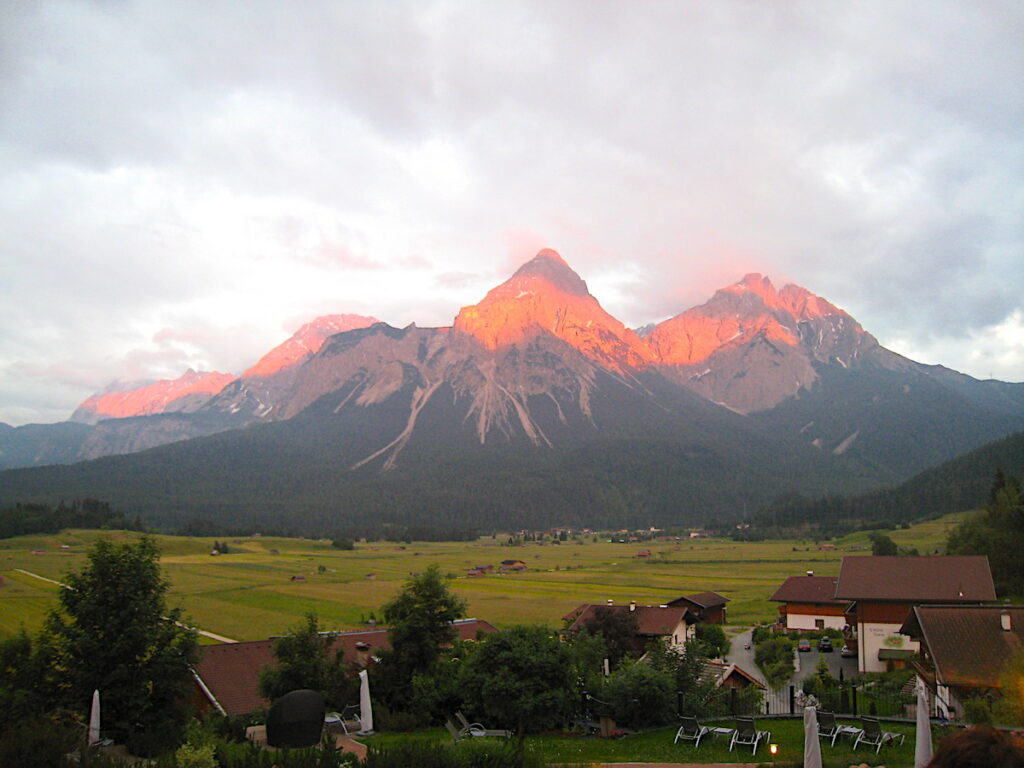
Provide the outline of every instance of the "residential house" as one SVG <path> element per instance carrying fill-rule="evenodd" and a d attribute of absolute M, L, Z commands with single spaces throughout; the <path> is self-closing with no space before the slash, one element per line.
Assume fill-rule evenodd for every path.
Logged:
<path fill-rule="evenodd" d="M 913 665 L 918 676 L 928 687 L 933 705 L 932 714 L 949 718 L 962 714 L 964 701 L 976 697 L 992 698 L 999 695 L 1002 675 L 1009 661 L 1024 654 L 1024 606 L 999 606 L 928 605 L 914 607 L 900 630 L 901 634 L 911 637 L 920 644 L 920 657 Z"/>
<path fill-rule="evenodd" d="M 716 688 L 735 688 L 742 690 L 752 686 L 765 689 L 765 685 L 753 675 L 735 664 L 716 661 L 704 661 L 700 677 L 701 682 L 712 681 Z"/>
<path fill-rule="evenodd" d="M 247 714 L 269 707 L 270 703 L 259 695 L 258 682 L 260 671 L 265 667 L 274 664 L 273 639 L 203 646 L 199 648 L 200 658 L 193 671 L 195 686 L 194 702 L 200 712 L 212 710 L 230 716 Z M 387 628 L 333 633 L 333 650 L 342 656 L 346 664 L 355 669 L 366 667 L 380 651 L 391 648 Z M 488 622 L 476 619 L 466 619 L 452 623 L 460 640 L 475 640 L 479 634 L 499 631 Z"/>
<path fill-rule="evenodd" d="M 913 607 L 931 604 L 969 605 L 993 601 L 996 597 L 987 556 L 853 556 L 843 558 L 836 584 L 835 598 L 850 602 L 846 612 L 848 631 L 857 640 L 859 672 L 878 672 L 906 665 L 918 650 L 919 643 L 900 631 Z"/>
<path fill-rule="evenodd" d="M 669 607 L 686 607 L 697 618 L 697 622 L 711 624 L 726 624 L 726 609 L 725 605 L 730 599 L 714 592 L 708 591 L 684 596 L 668 602 Z"/>
<path fill-rule="evenodd" d="M 519 572 L 527 570 L 527 566 L 523 561 L 514 559 L 509 559 L 501 561 L 500 570 L 502 572 L 514 571 Z"/>
<path fill-rule="evenodd" d="M 583 604 L 562 619 L 566 622 L 571 622 L 565 631 L 570 633 L 585 630 L 588 623 L 594 620 L 600 612 L 628 613 L 634 615 L 637 625 L 634 650 L 639 655 L 653 640 L 666 639 L 671 647 L 683 648 L 686 642 L 695 636 L 695 626 L 699 620 L 686 606 L 641 606 L 632 601 L 629 605 L 597 604 Z"/>
<path fill-rule="evenodd" d="M 779 615 L 777 621 L 778 625 L 788 630 L 813 630 L 834 629 L 843 630 L 847 622 L 845 614 L 849 601 L 837 599 L 835 593 L 837 580 L 835 577 L 815 576 L 813 571 L 809 571 L 803 576 L 791 576 L 777 589 L 769 599 L 781 603 L 778 609 Z"/>

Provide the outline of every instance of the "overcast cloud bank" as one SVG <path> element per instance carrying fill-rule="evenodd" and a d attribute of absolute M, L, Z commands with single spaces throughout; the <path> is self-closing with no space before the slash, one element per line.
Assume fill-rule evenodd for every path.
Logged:
<path fill-rule="evenodd" d="M 189 367 L 238 373 L 309 318 L 332 312 L 371 314 L 395 324 L 445 325 L 544 245 L 560 250 L 608 311 L 634 327 L 675 315 L 752 270 L 801 284 L 850 312 L 886 346 L 922 362 L 941 363 L 979 378 L 1024 379 L 1024 6 L 1016 2 L 427 3 L 10 2 L 0 20 L 0 420 L 15 424 L 65 420 L 80 401 L 112 380 L 176 377 Z"/>

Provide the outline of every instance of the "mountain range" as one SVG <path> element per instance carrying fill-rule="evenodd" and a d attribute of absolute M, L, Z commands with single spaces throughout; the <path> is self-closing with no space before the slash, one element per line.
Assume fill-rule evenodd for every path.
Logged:
<path fill-rule="evenodd" d="M 657 524 L 741 516 L 785 492 L 820 494 L 864 490 L 892 483 L 1024 427 L 1024 384 L 977 380 L 946 368 L 919 364 L 884 348 L 849 314 L 797 285 L 776 289 L 767 277 L 753 273 L 718 291 L 707 303 L 636 332 L 606 312 L 560 255 L 546 248 L 474 305 L 462 308 L 449 328 L 397 328 L 364 316 L 332 315 L 310 322 L 239 376 L 190 371 L 177 380 L 116 387 L 85 400 L 68 423 L 0 429 L 0 502 L 97 496 L 163 520 L 205 516 L 234 521 L 287 519 L 311 526 L 364 519 L 471 524 L 639 522 Z"/>

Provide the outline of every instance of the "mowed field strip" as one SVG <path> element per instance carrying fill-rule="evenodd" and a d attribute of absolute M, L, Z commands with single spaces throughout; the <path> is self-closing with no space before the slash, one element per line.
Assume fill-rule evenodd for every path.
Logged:
<path fill-rule="evenodd" d="M 210 632 L 241 640 L 263 639 L 295 627 L 306 613 L 315 612 L 329 629 L 359 629 L 373 616 L 381 622 L 380 609 L 411 575 L 434 563 L 451 576 L 451 589 L 469 602 L 469 615 L 503 627 L 519 623 L 539 623 L 557 629 L 563 616 L 582 603 L 607 601 L 659 604 L 684 594 L 713 590 L 729 597 L 728 621 L 735 626 L 773 620 L 777 609 L 767 598 L 786 577 L 812 570 L 819 575 L 836 575 L 842 556 L 870 554 L 867 533 L 857 533 L 829 542 L 833 550 L 809 540 L 744 542 L 716 539 L 616 544 L 591 539 L 510 547 L 500 545 L 508 537 L 484 538 L 471 542 L 358 543 L 352 551 L 336 549 L 327 541 L 262 537 L 229 539 L 229 555 L 211 556 L 212 538 L 155 536 L 161 549 L 164 574 L 171 584 L 171 602 L 183 605 L 189 622 Z M 10 636 L 22 628 L 35 633 L 56 601 L 59 586 L 21 573 L 18 568 L 58 582 L 70 571 L 82 568 L 89 546 L 100 537 L 125 541 L 139 536 L 131 532 L 69 530 L 62 533 L 0 540 L 0 636 Z M 889 534 L 899 545 L 917 547 L 922 554 L 942 551 L 947 530 L 961 517 L 953 515 Z M 523 560 L 528 571 L 468 578 L 465 573 L 474 565 L 498 565 L 505 559 Z M 652 552 L 649 558 L 637 557 L 644 548 Z"/>

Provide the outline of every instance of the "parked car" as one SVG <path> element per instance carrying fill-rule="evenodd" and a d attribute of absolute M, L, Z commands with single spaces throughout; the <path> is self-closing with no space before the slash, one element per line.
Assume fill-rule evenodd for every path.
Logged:
<path fill-rule="evenodd" d="M 811 645 L 809 639 L 802 638 L 798 640 L 798 651 L 803 652 L 809 652 L 811 649 Z"/>
<path fill-rule="evenodd" d="M 857 652 L 845 644 L 841 649 L 840 653 L 842 657 L 857 657 Z"/>
<path fill-rule="evenodd" d="M 822 637 L 818 643 L 818 648 L 819 652 L 828 652 L 830 653 L 834 650 L 830 638 L 826 637 Z"/>

